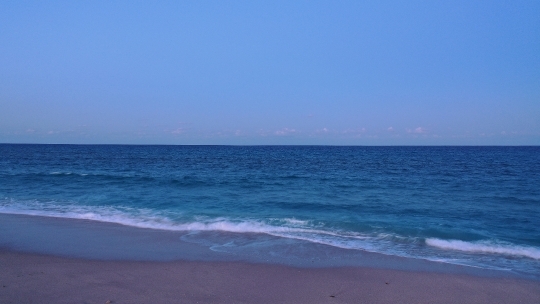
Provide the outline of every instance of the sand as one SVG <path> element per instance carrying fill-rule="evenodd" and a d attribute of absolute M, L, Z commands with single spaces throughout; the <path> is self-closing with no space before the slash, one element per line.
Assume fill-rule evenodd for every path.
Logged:
<path fill-rule="evenodd" d="M 0 303 L 540 303 L 540 282 L 510 278 L 482 277 L 467 275 L 351 267 L 343 268 L 297 268 L 277 265 L 255 264 L 232 262 L 193 262 L 185 261 L 163 262 L 103 261 L 68 258 L 24 253 L 2 250 L 0 254 Z"/>

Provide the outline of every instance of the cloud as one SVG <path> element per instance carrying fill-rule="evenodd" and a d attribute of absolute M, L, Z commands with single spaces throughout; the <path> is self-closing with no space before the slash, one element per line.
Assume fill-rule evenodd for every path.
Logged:
<path fill-rule="evenodd" d="M 405 130 L 407 131 L 407 133 L 419 134 L 423 134 L 428 132 L 423 128 L 421 127 L 418 127 L 414 129 L 409 129 Z"/>
<path fill-rule="evenodd" d="M 367 129 L 363 127 L 364 128 L 356 129 L 347 129 L 341 132 L 344 136 L 351 136 L 357 138 L 365 136 Z"/>
<path fill-rule="evenodd" d="M 391 132 L 394 131 L 393 127 L 389 127 L 388 126 L 387 131 Z"/>
<path fill-rule="evenodd" d="M 284 128 L 283 129 L 275 131 L 274 134 L 278 136 L 284 136 L 292 134 L 297 133 L 297 130 L 294 129 Z"/>
<path fill-rule="evenodd" d="M 366 128 L 363 128 L 359 129 L 348 129 L 341 132 L 344 134 L 357 134 L 364 133 L 368 130 Z"/>
<path fill-rule="evenodd" d="M 176 129 L 171 131 L 170 133 L 173 134 L 177 135 L 185 133 L 185 129 L 183 128 L 178 128 Z"/>
<path fill-rule="evenodd" d="M 326 134 L 330 132 L 330 130 L 325 127 L 324 128 L 315 130 L 315 133 L 320 134 Z"/>

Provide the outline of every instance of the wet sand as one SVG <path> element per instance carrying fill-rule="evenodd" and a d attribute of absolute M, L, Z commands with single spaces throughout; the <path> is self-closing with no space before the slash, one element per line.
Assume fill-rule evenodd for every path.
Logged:
<path fill-rule="evenodd" d="M 479 277 L 467 275 L 351 267 L 341 268 L 297 268 L 285 266 L 231 262 L 191 262 L 185 261 L 163 262 L 105 261 L 79 259 L 22 253 L 0 250 L 0 303 L 540 303 L 540 282 L 508 278 Z"/>

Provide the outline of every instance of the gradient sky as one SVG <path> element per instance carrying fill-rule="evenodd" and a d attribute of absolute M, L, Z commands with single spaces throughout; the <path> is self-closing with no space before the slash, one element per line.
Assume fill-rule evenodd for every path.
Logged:
<path fill-rule="evenodd" d="M 173 1 L 0 1 L 0 142 L 11 143 L 216 144 L 326 144 L 349 145 L 540 145 L 540 1 Z"/>

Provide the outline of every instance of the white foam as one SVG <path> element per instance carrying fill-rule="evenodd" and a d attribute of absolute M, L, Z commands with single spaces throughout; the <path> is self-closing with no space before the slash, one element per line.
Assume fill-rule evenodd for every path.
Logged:
<path fill-rule="evenodd" d="M 526 257 L 534 259 L 540 259 L 540 249 L 532 247 L 518 246 L 517 245 L 493 243 L 489 242 L 469 242 L 458 240 L 444 240 L 433 238 L 429 238 L 425 240 L 427 245 L 447 250 L 454 250 L 473 253 L 496 254 L 500 254 L 510 256 L 517 256 Z"/>
<path fill-rule="evenodd" d="M 81 176 L 86 176 L 89 174 L 85 173 L 80 173 L 64 172 L 55 171 L 48 174 L 53 175 L 71 175 L 73 174 Z"/>
<path fill-rule="evenodd" d="M 223 218 L 214 218 L 196 217 L 195 221 L 171 220 L 178 217 L 180 213 L 169 214 L 148 209 L 138 209 L 126 207 L 87 206 L 77 205 L 64 205 L 53 202 L 44 203 L 35 201 L 29 202 L 15 202 L 9 199 L 8 203 L 0 204 L 0 213 L 38 216 L 88 220 L 119 224 L 133 227 L 175 231 L 216 231 L 240 233 L 263 233 L 276 236 L 315 241 L 305 235 L 317 235 L 329 237 L 347 237 L 341 233 L 328 230 L 314 229 L 307 226 L 308 222 L 289 218 L 285 218 L 281 220 L 275 219 L 283 223 L 290 223 L 290 225 L 276 226 L 257 220 L 242 219 L 238 220 Z M 351 233 L 348 237 L 355 239 L 362 239 L 367 237 Z"/>
<path fill-rule="evenodd" d="M 248 219 L 210 218 L 202 216 L 191 217 L 190 219 L 182 219 L 178 212 L 170 213 L 147 209 L 138 209 L 127 207 L 83 206 L 82 205 L 62 204 L 55 202 L 44 203 L 35 201 L 27 202 L 8 200 L 7 204 L 0 202 L 0 213 L 75 219 L 80 219 L 119 224 L 132 227 L 172 231 L 189 232 L 209 231 L 239 233 L 260 233 L 284 238 L 300 240 L 342 248 L 370 251 L 376 252 L 372 243 L 377 237 L 369 236 L 358 233 L 319 228 L 309 225 L 309 221 L 298 220 L 294 218 L 270 219 L 268 223 L 262 220 Z"/>
<path fill-rule="evenodd" d="M 286 218 L 282 220 L 289 224 L 297 226 L 304 226 L 308 224 L 309 222 L 310 221 L 301 220 L 294 218 Z"/>

